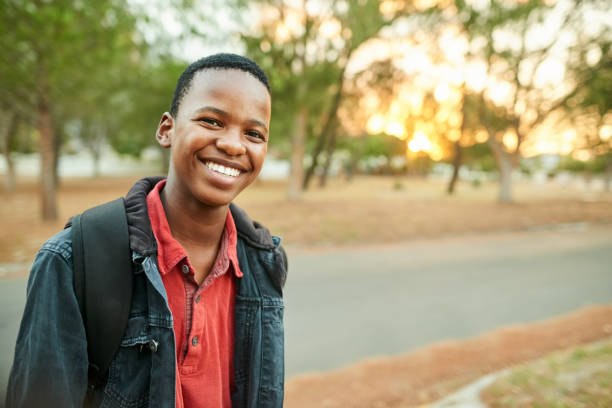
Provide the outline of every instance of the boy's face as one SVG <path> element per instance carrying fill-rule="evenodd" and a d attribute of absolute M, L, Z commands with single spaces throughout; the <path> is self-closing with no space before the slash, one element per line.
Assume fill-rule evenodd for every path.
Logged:
<path fill-rule="evenodd" d="M 239 70 L 228 69 L 220 70 L 206 69 L 195 74 L 188 91 L 183 97 L 175 119 L 165 112 L 157 131 L 157 138 L 161 146 L 171 148 L 171 160 L 167 186 L 181 195 L 182 199 L 194 199 L 203 204 L 211 206 L 221 206 L 229 204 L 241 191 L 255 180 L 261 169 L 266 155 L 271 108 L 270 96 L 265 86 L 250 74 Z"/>

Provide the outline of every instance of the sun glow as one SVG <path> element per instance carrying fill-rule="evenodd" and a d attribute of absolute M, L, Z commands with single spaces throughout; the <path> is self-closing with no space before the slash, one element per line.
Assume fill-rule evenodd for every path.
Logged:
<path fill-rule="evenodd" d="M 405 134 L 405 129 L 403 125 L 399 122 L 395 121 L 390 121 L 385 127 L 385 133 L 396 137 L 402 140 L 406 139 Z"/>
<path fill-rule="evenodd" d="M 432 144 L 423 131 L 416 131 L 413 136 L 413 137 L 408 143 L 408 147 L 411 152 L 416 153 L 420 151 L 427 152 L 431 151 L 433 147 Z"/>
<path fill-rule="evenodd" d="M 376 134 L 381 133 L 385 126 L 385 118 L 380 114 L 376 114 L 371 117 L 370 118 L 367 123 L 366 126 L 367 131 L 371 134 Z"/>
<path fill-rule="evenodd" d="M 451 93 L 450 88 L 447 83 L 443 82 L 436 87 L 434 91 L 434 96 L 437 102 L 443 102 L 445 101 L 449 98 Z"/>

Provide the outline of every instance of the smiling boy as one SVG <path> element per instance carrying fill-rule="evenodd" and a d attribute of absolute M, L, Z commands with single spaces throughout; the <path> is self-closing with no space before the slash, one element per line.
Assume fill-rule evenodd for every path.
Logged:
<path fill-rule="evenodd" d="M 74 279 L 70 227 L 43 245 L 36 258 L 29 278 L 27 303 L 18 337 L 7 397 L 7 407 L 53 406 L 65 407 L 95 406 L 114 407 L 282 407 L 284 378 L 282 289 L 286 276 L 286 259 L 279 240 L 230 202 L 256 179 L 262 167 L 267 149 L 271 108 L 269 85 L 265 74 L 252 60 L 233 54 L 217 54 L 194 62 L 179 77 L 170 112 L 163 113 L 155 137 L 162 147 L 170 149 L 170 165 L 167 179 L 149 178 L 138 181 L 124 199 L 132 257 L 133 287 L 129 318 L 121 344 L 100 384 L 88 384 L 88 349 L 83 320 L 74 291 Z"/>

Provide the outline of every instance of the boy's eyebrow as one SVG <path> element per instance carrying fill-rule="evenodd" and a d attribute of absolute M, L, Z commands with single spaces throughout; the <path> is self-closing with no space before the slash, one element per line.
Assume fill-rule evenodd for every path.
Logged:
<path fill-rule="evenodd" d="M 206 111 L 211 111 L 221 116 L 228 116 L 229 114 L 225 111 L 215 107 L 211 106 L 206 106 L 198 108 L 194 111 L 195 115 Z M 268 129 L 265 123 L 256 119 L 249 119 L 248 121 L 254 124 L 263 128 L 267 131 L 268 131 Z"/>
<path fill-rule="evenodd" d="M 227 116 L 229 114 L 228 113 L 218 108 L 211 106 L 203 106 L 205 107 L 201 107 L 196 110 L 195 111 L 196 114 L 201 113 L 205 111 L 211 111 L 218 114 L 223 116 Z"/>
<path fill-rule="evenodd" d="M 261 127 L 266 130 L 267 133 L 268 129 L 266 125 L 262 122 L 258 120 L 254 119 L 250 119 L 249 122 L 251 122 L 256 125 Z"/>

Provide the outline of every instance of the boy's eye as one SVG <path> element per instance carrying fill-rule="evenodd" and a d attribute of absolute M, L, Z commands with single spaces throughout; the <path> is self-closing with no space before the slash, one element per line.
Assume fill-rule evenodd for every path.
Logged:
<path fill-rule="evenodd" d="M 262 134 L 256 131 L 247 131 L 246 134 L 251 137 L 259 139 L 263 141 L 266 141 L 265 136 Z"/>
<path fill-rule="evenodd" d="M 221 126 L 221 122 L 218 121 L 218 120 L 211 118 L 201 118 L 200 121 L 208 124 L 214 126 Z"/>

